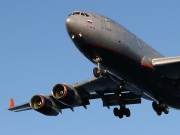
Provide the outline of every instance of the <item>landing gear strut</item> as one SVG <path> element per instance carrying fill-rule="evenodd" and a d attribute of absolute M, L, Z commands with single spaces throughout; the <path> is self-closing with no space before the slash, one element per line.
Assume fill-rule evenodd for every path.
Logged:
<path fill-rule="evenodd" d="M 98 57 L 97 57 L 93 60 L 97 63 L 98 67 L 94 68 L 93 71 L 94 76 L 97 78 L 101 75 L 104 76 L 106 75 L 106 70 L 101 66 L 100 61 L 102 61 L 102 59 Z"/>
<path fill-rule="evenodd" d="M 100 76 L 100 72 L 98 68 L 97 67 L 93 69 L 93 71 L 94 77 L 98 78 Z"/>
<path fill-rule="evenodd" d="M 163 111 L 166 115 L 167 114 L 169 113 L 169 109 L 168 106 L 160 102 L 159 101 L 159 105 L 158 103 L 154 101 L 152 104 L 152 106 L 154 110 L 157 114 L 159 117 L 162 113 Z"/>

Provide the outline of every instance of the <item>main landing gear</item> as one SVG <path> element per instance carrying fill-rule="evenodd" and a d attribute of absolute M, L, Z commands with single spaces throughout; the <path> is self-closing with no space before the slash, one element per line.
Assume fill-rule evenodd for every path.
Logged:
<path fill-rule="evenodd" d="M 113 113 L 114 111 L 114 115 L 120 117 L 118 118 L 123 118 L 124 114 L 126 117 L 130 117 L 131 114 L 129 109 L 125 107 L 125 104 L 124 106 L 120 106 L 120 109 L 116 108 L 114 108 Z"/>
<path fill-rule="evenodd" d="M 157 114 L 159 117 L 162 113 L 163 111 L 166 115 L 167 114 L 169 113 L 169 109 L 168 106 L 160 102 L 159 101 L 159 105 L 158 103 L 154 101 L 152 104 L 152 106 L 154 110 Z"/>
<path fill-rule="evenodd" d="M 120 87 L 120 90 L 116 93 L 118 96 L 118 100 L 120 108 L 119 110 L 116 106 L 116 109 L 115 107 L 113 111 L 115 116 L 121 118 L 123 118 L 123 116 L 130 117 L 131 113 L 129 108 L 126 108 L 126 106 L 124 102 L 122 96 L 121 98 L 122 94 L 121 93 L 124 89 L 124 85 L 123 83 Z"/>
<path fill-rule="evenodd" d="M 115 107 L 113 111 L 115 116 L 121 118 L 123 118 L 123 116 L 130 117 L 131 113 L 129 108 L 126 108 L 126 102 L 127 98 L 130 99 L 127 97 L 125 97 L 129 94 L 128 93 L 126 94 L 121 92 L 124 92 L 124 87 L 125 81 L 120 85 L 119 89 L 120 88 L 119 90 L 114 92 L 117 97 L 116 96 L 117 100 L 116 98 L 117 104 L 115 104 L 120 106 L 119 110 L 116 106 L 116 109 Z M 107 72 L 104 68 L 100 63 L 102 60 L 99 56 L 97 58 L 97 55 L 95 59 L 93 59 L 94 61 L 97 65 L 98 66 L 94 68 L 93 71 L 94 77 L 98 78 L 100 75 L 103 76 L 107 76 Z M 112 103 L 115 101 L 110 102 Z M 108 103 L 107 107 L 109 105 Z M 134 104 L 133 102 L 132 104 Z"/>
<path fill-rule="evenodd" d="M 93 60 L 97 63 L 98 67 L 95 67 L 93 70 L 94 77 L 98 78 L 100 75 L 105 76 L 106 76 L 106 70 L 101 66 L 100 61 L 102 61 L 102 59 L 98 57 L 97 57 Z"/>

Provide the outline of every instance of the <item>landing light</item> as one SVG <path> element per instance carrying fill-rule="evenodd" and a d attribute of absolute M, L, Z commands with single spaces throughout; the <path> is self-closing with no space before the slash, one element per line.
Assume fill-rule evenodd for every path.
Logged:
<path fill-rule="evenodd" d="M 76 36 L 72 35 L 72 39 L 74 39 L 74 37 Z"/>
<path fill-rule="evenodd" d="M 82 35 L 83 34 L 79 33 L 79 36 L 82 37 Z"/>
<path fill-rule="evenodd" d="M 69 22 L 71 20 L 69 18 L 65 21 Z"/>

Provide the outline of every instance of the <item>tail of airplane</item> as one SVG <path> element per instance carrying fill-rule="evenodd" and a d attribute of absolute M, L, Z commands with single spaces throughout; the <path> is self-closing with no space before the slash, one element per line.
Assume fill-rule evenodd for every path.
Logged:
<path fill-rule="evenodd" d="M 9 108 L 15 107 L 14 106 L 14 102 L 13 98 L 10 98 Z"/>

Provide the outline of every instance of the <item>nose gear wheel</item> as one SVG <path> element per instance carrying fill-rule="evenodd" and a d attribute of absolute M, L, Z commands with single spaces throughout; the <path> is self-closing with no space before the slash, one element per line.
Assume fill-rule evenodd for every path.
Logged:
<path fill-rule="evenodd" d="M 100 75 L 105 76 L 106 76 L 106 71 L 102 65 L 101 67 L 100 61 L 102 61 L 102 59 L 98 57 L 97 56 L 94 60 L 95 63 L 97 63 L 98 67 L 96 67 L 93 69 L 93 73 L 94 77 L 98 78 Z"/>

